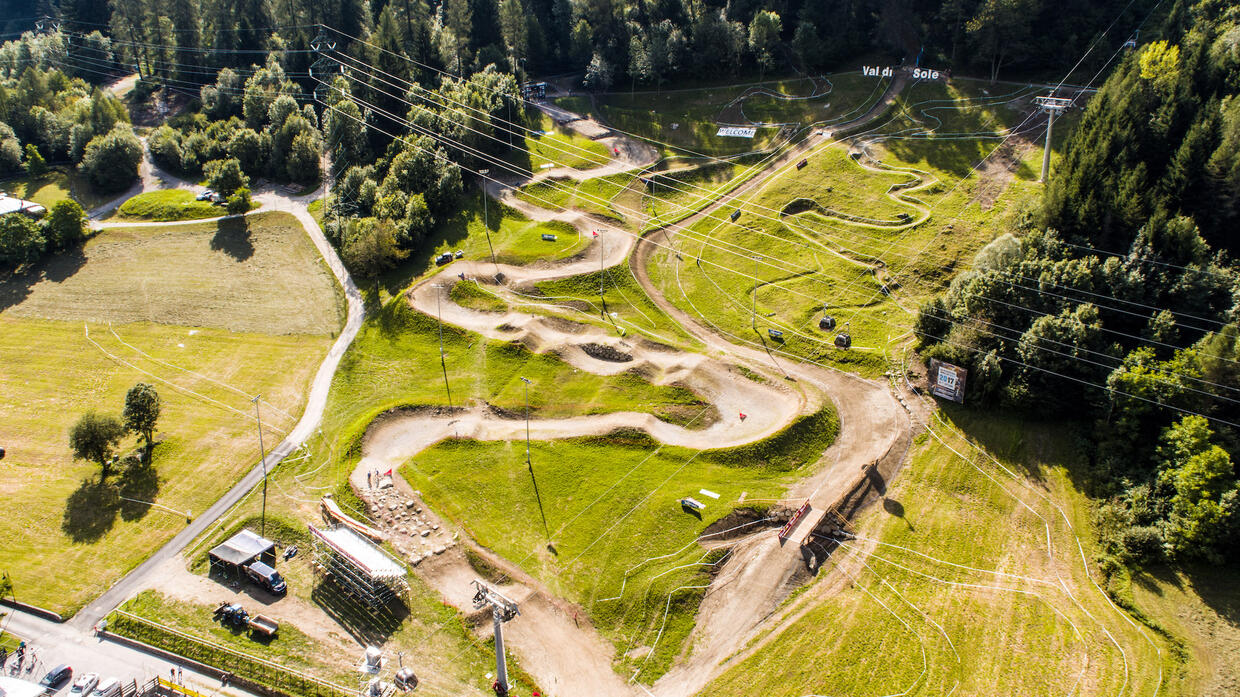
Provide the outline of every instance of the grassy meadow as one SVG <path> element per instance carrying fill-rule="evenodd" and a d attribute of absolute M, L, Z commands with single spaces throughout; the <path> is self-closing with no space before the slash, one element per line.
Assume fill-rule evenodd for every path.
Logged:
<path fill-rule="evenodd" d="M 765 455 L 762 444 L 718 451 L 697 451 L 659 445 L 644 435 L 634 433 L 533 443 L 531 455 L 533 475 L 524 467 L 524 443 L 448 440 L 417 455 L 400 470 L 413 487 L 422 491 L 429 505 L 464 528 L 480 544 L 514 562 L 569 600 L 582 604 L 594 622 L 617 646 L 616 669 L 627 675 L 639 669 L 642 681 L 651 683 L 665 671 L 688 642 L 701 592 L 678 589 L 708 583 L 713 566 L 722 557 L 694 543 L 709 525 L 749 500 L 777 500 L 791 481 L 808 474 L 837 434 L 838 422 L 830 409 L 801 419 L 766 442 L 779 442 L 776 456 Z M 706 512 L 687 512 L 677 501 L 688 495 L 707 501 Z M 701 488 L 721 494 L 717 502 L 697 494 Z M 464 457 L 473 465 L 460 468 Z"/>
<path fill-rule="evenodd" d="M 874 156 L 858 159 L 841 143 L 815 148 L 803 169 L 787 166 L 734 203 L 718 208 L 654 255 L 650 272 L 665 295 L 683 309 L 737 340 L 769 347 L 872 377 L 886 371 L 888 346 L 908 333 L 916 309 L 925 298 L 942 289 L 959 267 L 968 264 L 981 246 L 1012 227 L 1040 192 L 1032 165 L 1042 154 L 1036 142 L 1016 136 L 990 158 L 1005 128 L 1029 129 L 1024 120 L 1028 89 L 987 96 L 978 82 L 915 84 L 891 111 L 855 140 Z M 833 347 L 834 334 L 847 322 L 854 349 L 846 351 Z M 834 331 L 817 329 L 822 314 L 831 314 L 839 325 Z M 1070 130 L 1070 120 L 1055 132 L 1060 148 Z M 734 223 L 727 217 L 736 210 L 741 214 Z M 784 336 L 771 338 L 772 329 Z"/>
<path fill-rule="evenodd" d="M 4 423 L 6 456 L 0 472 L 0 488 L 6 501 L 18 502 L 0 522 L 0 566 L 11 574 L 17 599 L 68 615 L 99 594 L 185 526 L 187 513 L 202 512 L 258 459 L 258 442 L 250 396 L 261 393 L 264 397 L 266 442 L 270 448 L 292 426 L 303 405 L 308 384 L 332 340 L 328 335 L 271 335 L 145 323 L 117 325 L 18 318 L 0 313 L 0 389 L 7 396 L 0 405 L 0 422 Z M 88 409 L 120 416 L 126 391 L 137 382 L 152 383 L 161 396 L 162 409 L 151 467 L 125 462 L 101 484 L 98 464 L 74 460 L 67 440 L 70 427 Z M 135 437 L 123 440 L 120 454 L 139 452 Z"/>
<path fill-rule="evenodd" d="M 0 279 L 0 386 L 7 398 L 0 405 L 7 452 L 0 480 L 6 500 L 23 502 L 0 522 L 0 567 L 12 574 L 17 598 L 68 615 L 94 597 L 183 527 L 187 516 L 204 510 L 258 459 L 257 436 L 250 396 L 262 393 L 265 403 L 264 425 L 269 447 L 291 428 L 302 408 L 309 382 L 344 318 L 335 283 L 300 226 L 289 216 L 263 215 L 236 229 L 219 223 L 139 229 L 110 229 L 94 235 L 84 246 Z M 137 382 L 150 382 L 161 395 L 162 409 L 151 467 L 124 458 L 103 483 L 96 464 L 73 459 L 68 443 L 68 429 L 88 410 L 120 415 L 126 391 Z M 122 456 L 138 452 L 136 438 L 126 437 L 119 448 Z M 77 573 L 89 562 L 91 573 Z"/>
<path fill-rule="evenodd" d="M 107 229 L 92 236 L 83 247 L 53 257 L 28 272 L 0 277 L 0 308 L 6 316 L 44 319 L 124 323 L 139 322 L 224 328 L 245 332 L 276 334 L 335 334 L 344 317 L 335 280 L 296 220 L 287 214 L 271 213 L 244 218 L 183 225 Z"/>
<path fill-rule="evenodd" d="M 1095 582 L 1102 577 L 1091 561 L 1090 502 L 1079 490 L 1074 477 L 1085 467 L 1074 447 L 1070 428 L 963 412 L 922 435 L 897 481 L 851 526 L 857 537 L 836 546 L 818 581 L 794 600 L 778 630 L 755 640 L 703 694 L 715 696 L 759 694 L 794 697 L 806 694 L 876 695 L 897 692 L 912 695 L 972 695 L 1153 694 L 1177 664 L 1165 641 L 1112 604 Z"/>

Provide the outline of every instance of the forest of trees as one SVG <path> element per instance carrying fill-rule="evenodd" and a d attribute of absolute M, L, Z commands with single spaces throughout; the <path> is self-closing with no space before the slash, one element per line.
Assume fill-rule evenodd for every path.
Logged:
<path fill-rule="evenodd" d="M 1096 493 L 1109 499 L 1098 516 L 1108 550 L 1116 561 L 1234 557 L 1240 547 L 1240 492 L 1234 467 L 1240 436 L 1234 425 L 1240 410 L 1240 276 L 1233 258 L 1240 186 L 1240 25 L 1230 2 L 1180 2 L 1167 20 L 1161 37 L 1129 55 L 1090 102 L 1047 191 L 1043 208 L 1020 238 L 1004 235 L 982 250 L 971 269 L 957 277 L 946 294 L 923 307 L 916 326 L 925 354 L 970 368 L 968 401 L 984 405 L 998 403 L 1033 413 L 1069 416 L 1086 425 Z"/>
<path fill-rule="evenodd" d="M 722 66 L 731 73 L 779 70 L 820 71 L 854 66 L 861 56 L 881 56 L 990 77 L 1066 71 L 1084 54 L 1078 79 L 1084 81 L 1104 65 L 1107 57 L 1159 3 L 1155 0 L 1056 3 L 1045 0 L 888 0 L 876 3 L 852 0 L 441 0 L 109 0 L 58 0 L 53 11 L 66 31 L 85 47 L 92 32 L 108 34 L 112 46 L 100 47 L 98 37 L 80 62 L 83 70 L 100 70 L 111 47 L 126 65 L 136 64 L 142 73 L 186 84 L 210 83 L 216 69 L 262 64 L 265 51 L 279 51 L 288 74 L 303 74 L 314 60 L 309 48 L 321 23 L 337 30 L 340 48 L 362 58 L 368 52 L 349 37 L 401 53 L 424 65 L 463 77 L 493 64 L 505 71 L 544 74 L 580 73 L 597 89 L 616 84 L 658 85 L 679 77 L 718 77 Z M 428 77 L 399 64 L 389 64 L 422 83 Z M 1124 30 L 1111 32 L 1091 51 L 1094 40 L 1113 23 Z"/>

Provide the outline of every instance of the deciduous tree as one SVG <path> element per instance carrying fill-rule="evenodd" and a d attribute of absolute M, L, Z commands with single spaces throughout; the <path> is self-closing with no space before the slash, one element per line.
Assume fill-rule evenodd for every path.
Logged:
<path fill-rule="evenodd" d="M 237 189 L 249 186 L 249 178 L 242 169 L 239 161 L 235 157 L 223 160 L 214 160 L 207 163 L 204 168 L 207 179 L 207 185 L 224 197 L 231 196 Z"/>
<path fill-rule="evenodd" d="M 100 192 L 112 193 L 124 190 L 138 178 L 138 166 L 142 158 L 143 152 L 141 143 L 128 124 L 118 124 L 105 135 L 95 137 L 87 144 L 80 167 L 88 177 L 93 187 Z"/>
<path fill-rule="evenodd" d="M 776 13 L 768 10 L 761 10 L 755 14 L 753 19 L 749 26 L 748 44 L 762 73 L 774 67 L 775 63 L 775 52 L 778 47 L 782 30 L 782 24 L 780 16 Z"/>
<path fill-rule="evenodd" d="M 153 439 L 154 430 L 161 411 L 161 403 L 159 395 L 152 385 L 145 383 L 137 383 L 127 393 L 122 415 L 125 427 L 130 431 L 141 436 L 145 445 L 147 462 L 149 462 Z"/>
<path fill-rule="evenodd" d="M 37 260 L 44 250 L 46 241 L 39 224 L 22 214 L 14 213 L 0 216 L 0 264 L 17 267 Z"/>
<path fill-rule="evenodd" d="M 53 204 L 43 223 L 45 236 L 49 248 L 57 250 L 65 249 L 78 244 L 86 238 L 86 216 L 82 208 L 77 202 L 70 199 L 64 199 Z"/>
<path fill-rule="evenodd" d="M 116 416 L 101 414 L 92 411 L 84 414 L 71 429 L 69 439 L 74 458 L 93 461 L 101 466 L 101 480 L 106 479 L 116 447 L 126 432 L 126 428 Z"/>

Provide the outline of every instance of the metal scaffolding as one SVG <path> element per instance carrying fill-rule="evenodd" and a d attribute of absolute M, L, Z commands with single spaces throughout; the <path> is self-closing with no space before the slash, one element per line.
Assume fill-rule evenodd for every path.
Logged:
<path fill-rule="evenodd" d="M 333 581 L 347 593 L 369 607 L 378 608 L 386 605 L 396 598 L 407 598 L 409 591 L 406 567 L 380 547 L 346 526 L 338 525 L 322 530 L 309 526 L 313 542 L 312 564 L 317 571 Z"/>

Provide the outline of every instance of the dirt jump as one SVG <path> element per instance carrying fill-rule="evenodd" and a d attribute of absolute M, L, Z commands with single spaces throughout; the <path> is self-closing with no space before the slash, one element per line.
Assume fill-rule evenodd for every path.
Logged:
<path fill-rule="evenodd" d="M 902 459 L 912 439 L 909 416 L 886 384 L 787 358 L 779 361 L 756 341 L 746 344 L 729 341 L 664 298 L 648 275 L 655 233 L 676 234 L 663 228 L 639 237 L 620 230 L 570 259 L 519 266 L 460 259 L 412 288 L 407 297 L 414 309 L 493 340 L 518 341 L 535 352 L 553 352 L 577 369 L 605 376 L 637 368 L 656 384 L 677 384 L 692 390 L 717 408 L 718 421 L 696 430 L 662 422 L 650 414 L 630 412 L 530 421 L 530 437 L 541 440 L 605 434 L 620 428 L 640 429 L 661 443 L 700 449 L 740 445 L 763 439 L 829 400 L 839 414 L 841 433 L 810 473 L 789 491 L 788 499 L 809 502 L 808 514 L 786 540 L 770 530 L 731 541 L 732 555 L 708 589 L 697 615 L 692 648 L 650 690 L 614 673 L 615 648 L 590 625 L 583 610 L 560 598 L 514 564 L 480 548 L 459 531 L 429 554 L 418 553 L 418 573 L 450 604 L 472 614 L 467 582 L 477 576 L 460 547 L 469 546 L 508 576 L 501 590 L 522 604 L 522 615 L 506 625 L 506 642 L 521 659 L 523 668 L 550 694 L 628 697 L 644 692 L 662 697 L 686 697 L 702 689 L 756 633 L 781 621 L 780 605 L 790 592 L 810 578 L 800 545 L 822 518 L 878 461 Z M 626 263 L 652 301 L 707 347 L 703 354 L 670 350 L 642 339 L 624 339 L 602 328 L 517 311 L 485 312 L 466 308 L 450 300 L 451 286 L 480 279 L 507 287 L 570 277 Z M 366 472 L 391 470 L 443 439 L 507 440 L 525 437 L 525 422 L 496 414 L 484 404 L 460 408 L 388 415 L 372 424 L 363 442 L 363 457 L 351 478 L 356 489 L 367 493 Z M 552 212 L 511 197 L 507 186 L 491 182 L 486 192 L 534 219 L 564 221 L 584 233 L 615 225 L 576 211 Z M 763 173 L 696 215 L 706 216 L 731 199 L 760 187 L 818 143 L 806 143 L 772 159 Z M 647 165 L 644 145 L 605 169 L 555 171 L 554 176 L 586 178 Z M 417 497 L 408 484 L 396 476 L 393 497 Z M 738 365 L 771 377 L 762 383 L 743 376 Z M 898 88 L 862 118 L 874 118 Z M 446 537 L 451 525 L 438 520 L 436 529 Z"/>

